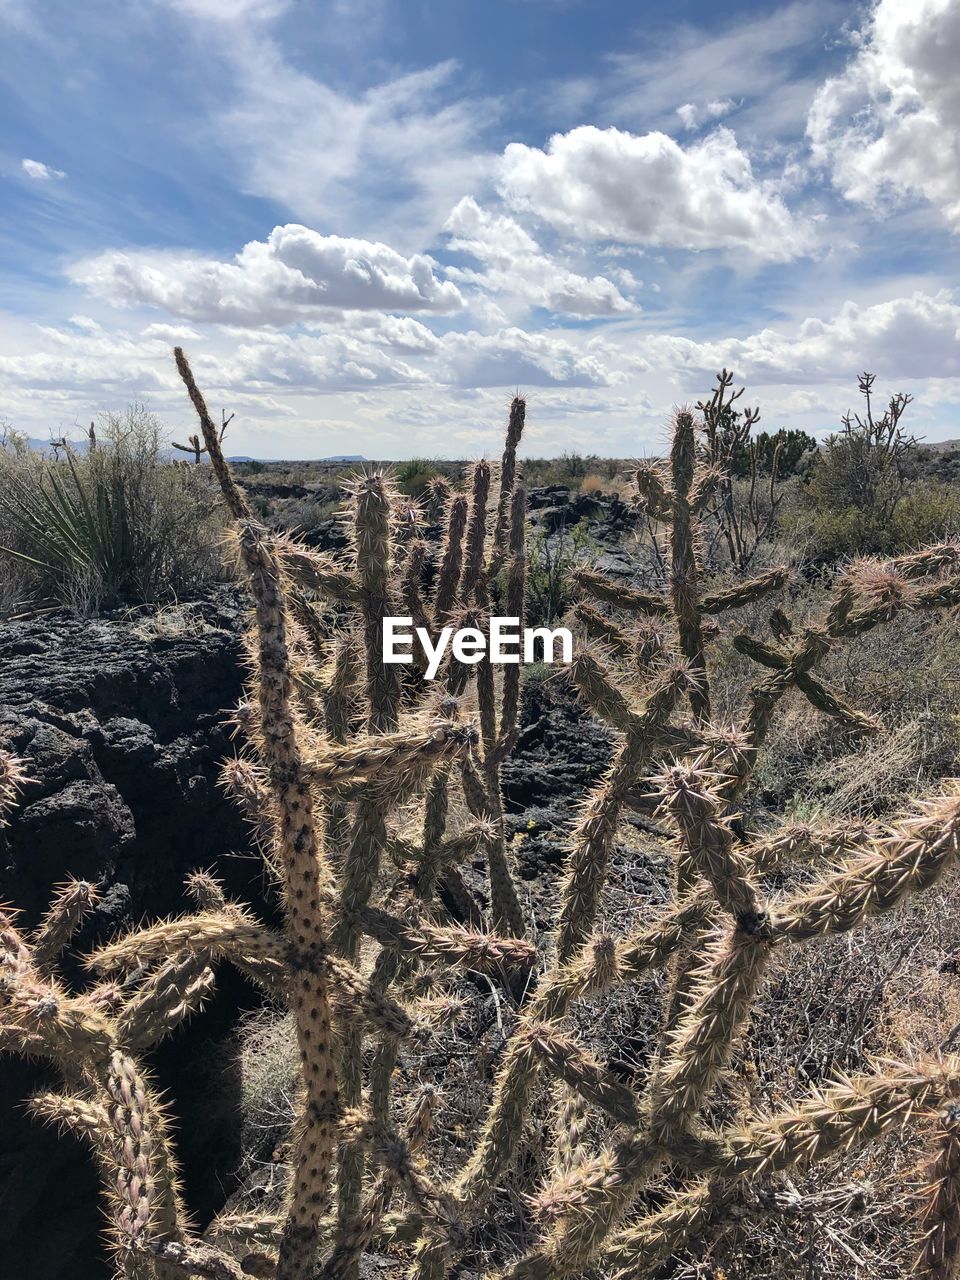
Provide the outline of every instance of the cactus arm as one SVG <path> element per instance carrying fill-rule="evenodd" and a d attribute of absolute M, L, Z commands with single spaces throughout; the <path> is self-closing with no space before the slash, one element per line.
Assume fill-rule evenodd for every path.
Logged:
<path fill-rule="evenodd" d="M 459 582 L 463 567 L 464 540 L 468 522 L 468 502 L 465 496 L 457 495 L 452 499 L 449 509 L 446 536 L 441 559 L 434 602 L 434 624 L 438 626 L 443 624 L 451 615 L 458 596 Z"/>
<path fill-rule="evenodd" d="M 411 925 L 381 910 L 368 907 L 358 913 L 362 928 L 389 949 L 426 961 L 443 960 L 467 971 L 493 973 L 504 967 L 526 970 L 537 962 L 537 951 L 532 943 L 520 938 L 483 933 L 455 926 L 441 926 L 422 923 Z"/>
<path fill-rule="evenodd" d="M 191 367 L 181 347 L 175 347 L 174 352 L 175 364 L 199 419 L 207 452 L 228 508 L 237 522 L 249 521 L 252 517 L 252 512 L 230 470 L 222 451 L 220 433 L 210 416 L 205 400 L 196 382 Z"/>
<path fill-rule="evenodd" d="M 151 974 L 124 1005 L 117 1016 L 117 1032 L 123 1043 L 135 1049 L 151 1047 L 168 1035 L 200 1008 L 213 992 L 215 975 L 202 956 L 189 953 L 167 961 Z"/>
<path fill-rule="evenodd" d="M 331 557 L 302 546 L 288 540 L 277 538 L 277 550 L 282 566 L 294 583 L 327 598 L 355 604 L 360 599 L 361 589 L 351 574 L 344 569 Z"/>
<path fill-rule="evenodd" d="M 361 1214 L 350 1235 L 340 1242 L 327 1261 L 319 1276 L 319 1280 L 345 1280 L 354 1270 L 363 1254 L 376 1240 L 378 1231 L 389 1210 L 394 1191 L 400 1182 L 400 1171 L 395 1165 L 384 1165 L 378 1179 L 365 1200 Z M 407 1151 L 414 1154 L 420 1150 L 429 1134 L 432 1124 L 433 1091 L 425 1088 L 417 1098 L 406 1126 L 405 1141 Z"/>
<path fill-rule="evenodd" d="M 653 519 L 659 521 L 669 520 L 671 513 L 671 497 L 662 468 L 656 463 L 641 462 L 636 466 L 633 477 L 638 507 Z"/>
<path fill-rule="evenodd" d="M 704 1179 L 675 1194 L 664 1207 L 619 1232 L 607 1244 L 599 1255 L 598 1264 L 612 1280 L 643 1280 L 687 1245 L 692 1236 L 697 1235 L 716 1218 L 723 1206 L 724 1196 L 715 1183 Z"/>
<path fill-rule="evenodd" d="M 853 1077 L 821 1090 L 814 1090 L 804 1099 L 769 1118 L 764 1118 L 728 1135 L 713 1148 L 706 1149 L 695 1163 L 722 1177 L 755 1177 L 794 1167 L 806 1167 L 839 1151 L 854 1149 L 885 1132 L 902 1127 L 920 1108 L 955 1100 L 960 1094 L 960 1064 L 956 1058 L 946 1058 L 926 1064 L 889 1067 L 882 1075 Z"/>
<path fill-rule="evenodd" d="M 955 783 L 940 796 L 923 803 L 918 813 L 896 824 L 887 835 L 872 842 L 865 850 L 848 858 L 843 867 L 774 908 L 772 927 L 777 940 L 799 940 L 824 934 L 849 931 L 869 916 L 893 909 L 909 894 L 921 892 L 930 887 L 957 859 L 960 848 L 960 794 Z"/>
<path fill-rule="evenodd" d="M 278 1280 L 309 1280 L 318 1241 L 318 1223 L 326 1203 L 333 1166 L 338 1108 L 338 1087 L 332 1055 L 328 982 L 322 962 L 328 943 L 322 904 L 325 887 L 325 866 L 317 840 L 310 785 L 306 779 L 291 706 L 291 684 L 280 576 L 276 559 L 257 528 L 248 524 L 241 528 L 241 550 L 254 594 L 258 630 L 259 694 L 263 751 L 275 793 L 288 932 L 296 960 L 292 967 L 289 1000 L 295 1019 L 307 1097 L 295 1151 L 291 1195 L 277 1271 Z"/>
<path fill-rule="evenodd" d="M 669 583 L 670 597 L 678 633 L 680 652 L 689 663 L 693 680 L 690 691 L 690 702 L 697 722 L 709 720 L 710 704 L 705 661 L 698 581 L 699 572 L 696 544 L 700 528 L 689 501 L 694 475 L 694 427 L 692 415 L 685 409 L 676 414 L 670 458 L 672 478 L 670 537 L 670 564 Z"/>
<path fill-rule="evenodd" d="M 494 527 L 491 572 L 496 573 L 499 567 L 498 558 L 502 556 L 506 548 L 510 529 L 516 525 L 511 513 L 513 504 L 516 473 L 516 455 L 525 423 L 526 402 L 523 397 L 516 396 L 511 403 L 505 440 L 500 469 L 500 489 Z"/>
<path fill-rule="evenodd" d="M 735 1038 L 752 1009 L 771 949 L 769 938 L 755 936 L 737 927 L 702 959 L 702 968 L 694 974 L 686 995 L 686 1004 L 673 1027 L 667 1030 L 666 1042 L 651 1092 L 651 1133 L 661 1144 L 686 1128 L 711 1091 L 728 1059 Z"/>
<path fill-rule="evenodd" d="M 715 614 L 738 608 L 762 598 L 785 585 L 790 577 L 786 567 L 781 566 L 772 569 L 747 582 L 738 584 L 725 590 L 706 594 L 700 599 L 700 609 L 702 613 Z"/>
<path fill-rule="evenodd" d="M 592 795 L 575 831 L 567 870 L 561 892 L 557 953 L 560 964 L 568 961 L 592 929 L 606 875 L 607 864 L 626 796 L 656 746 L 659 735 L 689 679 L 687 670 L 681 667 L 665 674 L 648 697 L 642 712 L 631 723 L 631 729 L 605 780 Z"/>
<path fill-rule="evenodd" d="M 583 628 L 588 638 L 598 643 L 622 661 L 633 662 L 635 654 L 635 644 L 629 635 L 613 621 L 586 602 L 582 600 L 573 605 L 572 619 Z"/>
<path fill-rule="evenodd" d="M 925 1173 L 925 1193 L 921 1216 L 921 1245 L 914 1273 L 926 1280 L 954 1280 L 960 1268 L 960 1108 L 955 1101 L 948 1101 L 939 1112 L 931 1145 L 933 1156 Z"/>
<path fill-rule="evenodd" d="M 636 1127 L 640 1122 L 640 1110 L 638 1100 L 630 1088 L 606 1069 L 596 1058 L 553 1024 L 543 1022 L 530 1024 L 526 1030 L 533 1046 L 548 1071 L 577 1094 L 595 1105 L 621 1123 Z"/>
<path fill-rule="evenodd" d="M 104 974 L 137 967 L 143 963 L 162 963 L 171 952 L 186 952 L 217 957 L 230 955 L 232 951 L 279 965 L 284 959 L 284 943 L 280 936 L 266 929 L 245 912 L 237 908 L 229 912 L 204 913 L 159 923 L 106 944 L 85 959 L 86 966 L 97 973 Z"/>
<path fill-rule="evenodd" d="M 525 607 L 526 559 L 524 550 L 525 534 L 526 492 L 522 485 L 514 491 L 511 504 L 511 525 L 509 547 L 510 556 L 507 567 L 505 597 L 506 616 L 518 618 L 521 628 L 524 622 Z M 506 665 L 504 669 L 496 758 L 497 764 L 501 763 L 513 746 L 519 725 L 520 675 L 520 663 Z"/>
<path fill-rule="evenodd" d="M 327 1201 L 335 1151 L 339 1093 L 331 1046 L 331 1015 L 327 979 L 322 961 L 328 946 L 322 903 L 326 870 L 316 836 L 311 789 L 303 774 L 303 763 L 295 727 L 285 613 L 279 563 L 260 529 L 249 520 L 249 510 L 225 463 L 217 434 L 182 349 L 176 348 L 174 358 L 198 415 L 212 464 L 228 504 L 239 524 L 241 554 L 254 597 L 258 638 L 258 694 L 263 754 L 274 792 L 278 821 L 278 852 L 283 871 L 287 928 L 298 961 L 292 967 L 289 998 L 295 1019 L 305 1087 L 305 1105 L 295 1146 L 291 1187 L 276 1280 L 310 1280 L 319 1238 L 319 1222 Z"/>
<path fill-rule="evenodd" d="M 99 896 L 95 887 L 85 880 L 71 880 L 58 887 L 50 907 L 43 918 L 31 941 L 32 963 L 38 974 L 44 977 L 51 976 L 58 961 L 85 917 L 95 906 Z"/>
<path fill-rule="evenodd" d="M 451 721 L 441 721 L 420 730 L 375 734 L 365 739 L 354 739 L 341 746 L 329 749 L 324 755 L 307 763 L 304 771 L 311 782 L 325 788 L 363 781 L 385 785 L 398 775 L 417 771 L 467 751 L 476 742 L 476 731 L 472 725 Z"/>
<path fill-rule="evenodd" d="M 464 565 L 460 588 L 460 598 L 464 604 L 469 604 L 475 597 L 478 604 L 486 604 L 486 589 L 484 567 L 484 547 L 486 535 L 487 509 L 491 478 L 490 466 L 485 460 L 474 464 L 471 482 L 471 494 L 470 513 L 466 536 Z"/>
<path fill-rule="evenodd" d="M 628 611 L 656 616 L 666 616 L 669 611 L 669 605 L 665 599 L 645 593 L 621 583 L 597 571 L 586 569 L 577 569 L 572 575 L 573 583 L 599 601 L 611 604 Z"/>
<path fill-rule="evenodd" d="M 574 652 L 573 660 L 568 670 L 569 679 L 582 700 L 592 713 L 622 733 L 629 733 L 637 724 L 638 718 L 632 708 L 628 699 L 617 684 L 617 678 L 591 650 L 581 647 Z"/>

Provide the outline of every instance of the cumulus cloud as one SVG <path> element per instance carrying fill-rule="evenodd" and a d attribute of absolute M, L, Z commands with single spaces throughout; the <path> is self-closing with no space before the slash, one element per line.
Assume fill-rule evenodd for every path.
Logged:
<path fill-rule="evenodd" d="M 956 70 L 960 57 L 960 0 L 880 0 L 859 39 L 859 49 L 841 74 L 826 81 L 818 91 L 809 114 L 807 130 L 814 159 L 829 171 L 835 184 L 848 199 L 874 207 L 891 197 L 920 196 L 935 204 L 953 232 L 960 232 L 960 83 Z"/>
<path fill-rule="evenodd" d="M 293 224 L 275 227 L 266 241 L 251 241 L 229 262 L 170 253 L 110 251 L 76 263 L 70 276 L 95 294 L 118 304 L 151 306 L 185 318 L 245 326 L 282 325 L 337 311 L 360 310 L 450 312 L 462 307 L 462 298 L 454 283 L 436 278 L 433 261 L 422 255 L 404 256 L 383 243 L 336 236 L 324 236 L 304 226 Z"/>
<path fill-rule="evenodd" d="M 173 384 L 175 373 L 166 343 L 119 331 L 110 332 L 74 322 L 68 327 L 36 325 L 30 335 L 29 350 L 0 352 L 0 389 L 54 401 L 69 399 L 77 394 L 108 395 L 116 403 L 139 398 Z"/>
<path fill-rule="evenodd" d="M 451 333 L 445 337 L 442 353 L 445 365 L 444 381 L 463 387 L 543 386 L 552 385 L 575 386 L 605 386 L 616 380 L 605 363 L 602 352 L 590 343 L 574 342 L 553 333 L 531 332 L 511 326 L 493 334 L 469 333 Z"/>
<path fill-rule="evenodd" d="M 66 175 L 65 171 L 58 169 L 36 160 L 24 157 L 21 161 L 21 170 L 32 180 L 43 182 L 60 179 L 64 179 Z"/>
<path fill-rule="evenodd" d="M 823 380 L 849 380 L 865 368 L 899 384 L 904 380 L 960 376 L 960 307 L 946 289 L 933 295 L 920 292 L 867 306 L 846 300 L 831 318 L 806 318 L 791 335 L 769 328 L 745 338 L 703 344 L 676 337 L 652 338 L 651 345 L 661 357 L 708 372 L 724 366 L 734 369 L 738 377 L 760 384 L 807 383 Z"/>
<path fill-rule="evenodd" d="M 513 206 L 528 209 L 562 231 L 584 239 L 603 239 L 692 250 L 739 249 L 765 259 L 787 261 L 804 253 L 810 246 L 809 230 L 797 222 L 786 206 L 775 183 L 756 179 L 749 159 L 730 130 L 722 127 L 686 149 L 662 132 L 637 135 L 616 129 L 583 126 L 551 137 L 546 151 L 518 143 L 507 145 L 501 162 L 501 192 Z"/>
<path fill-rule="evenodd" d="M 576 316 L 603 316 L 632 311 L 634 307 L 611 280 L 600 276 L 585 277 L 569 270 L 544 253 L 534 239 L 512 218 L 483 209 L 471 196 L 458 201 L 443 229 L 450 235 L 449 249 L 467 254 L 484 264 L 485 270 L 480 272 L 458 268 L 447 268 L 447 275 L 462 283 L 471 284 L 496 294 L 514 295 L 533 305 L 558 313 Z"/>
<path fill-rule="evenodd" d="M 532 333 L 512 326 L 488 335 L 473 330 L 436 336 L 415 321 L 386 317 L 382 322 L 351 331 L 294 334 L 274 333 L 259 335 L 224 361 L 218 379 L 222 384 L 326 392 L 382 386 L 446 386 L 464 388 L 527 386 L 606 386 L 613 380 L 599 345 L 575 344 L 558 334 Z"/>
<path fill-rule="evenodd" d="M 301 334 L 258 335 L 256 340 L 241 345 L 222 362 L 221 381 L 227 385 L 243 385 L 249 388 L 271 387 L 291 390 L 304 389 L 328 392 L 386 385 L 417 384 L 427 382 L 427 374 L 361 336 L 347 333 Z"/>

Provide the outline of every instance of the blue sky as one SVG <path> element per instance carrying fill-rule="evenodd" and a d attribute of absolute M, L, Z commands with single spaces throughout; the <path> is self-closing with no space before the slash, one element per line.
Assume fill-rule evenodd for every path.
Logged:
<path fill-rule="evenodd" d="M 0 0 L 0 416 L 35 436 L 62 431 L 139 398 L 181 432 L 190 421 L 168 350 L 182 341 L 212 402 L 236 411 L 231 450 L 266 457 L 465 455 L 494 450 L 507 400 L 519 385 L 530 399 L 528 452 L 591 451 L 630 457 L 657 448 L 672 404 L 701 398 L 721 364 L 733 369 L 769 428 L 788 424 L 824 434 L 856 400 L 856 373 L 873 370 L 884 393 L 913 392 L 912 429 L 932 440 L 960 436 L 960 296 L 955 289 L 960 229 L 960 0 L 884 0 L 861 7 L 825 0 L 729 7 L 591 0 L 96 0 Z"/>

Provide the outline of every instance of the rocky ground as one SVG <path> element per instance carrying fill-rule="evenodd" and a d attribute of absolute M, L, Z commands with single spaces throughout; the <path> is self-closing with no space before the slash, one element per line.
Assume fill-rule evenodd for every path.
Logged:
<path fill-rule="evenodd" d="M 85 620 L 59 614 L 0 626 L 0 740 L 29 761 L 30 782 L 8 828 L 0 833 L 0 900 L 17 904 L 26 925 L 37 922 L 53 886 L 70 874 L 97 882 L 102 900 L 79 940 L 79 951 L 120 928 L 182 909 L 182 878 L 192 868 L 215 866 L 233 894 L 266 912 L 259 860 L 251 855 L 242 821 L 216 785 L 217 764 L 232 749 L 224 716 L 242 692 L 241 631 L 245 609 L 239 591 L 224 589 L 204 602 L 154 613 L 143 611 Z M 0 1061 L 0 1253 L 16 1280 L 97 1280 L 106 1275 L 100 1253 L 95 1174 L 81 1145 L 40 1128 L 25 1115 L 22 1102 L 45 1079 L 41 1068 L 6 1057 Z M 567 831 L 590 784 L 603 772 L 611 751 L 607 733 L 579 709 L 556 675 L 525 685 L 522 734 L 504 773 L 508 828 L 526 909 L 539 928 L 548 926 Z M 153 1070 L 175 1098 L 190 1201 L 201 1221 L 214 1213 L 229 1192 L 237 1154 L 230 1079 L 223 1077 L 227 1045 L 239 1011 L 256 1003 L 256 995 L 228 970 L 222 971 L 214 1004 L 154 1055 Z M 481 859 L 464 871 L 480 899 L 485 899 L 485 870 Z"/>
<path fill-rule="evenodd" d="M 260 886 L 259 864 L 246 856 L 247 838 L 241 820 L 216 786 L 217 763 L 230 748 L 222 714 L 241 694 L 240 627 L 244 609 L 237 592 L 225 591 L 200 605 L 86 620 L 60 615 L 0 626 L 0 738 L 28 761 L 31 781 L 8 829 L 0 831 L 0 901 L 17 904 L 24 924 L 35 924 L 55 884 L 72 874 L 99 884 L 103 897 L 80 942 L 81 946 L 146 916 L 156 918 L 180 908 L 182 879 L 190 868 L 216 865 L 238 895 L 256 901 Z M 100 1221 L 94 1206 L 97 1182 L 88 1156 L 79 1144 L 40 1128 L 25 1115 L 22 1102 L 43 1081 L 42 1069 L 5 1056 L 0 1064 L 0 1273 L 24 1280 L 101 1280 Z M 227 973 L 207 1014 L 156 1054 L 153 1067 L 162 1083 L 176 1088 L 187 1164 L 203 1173 L 187 1188 L 200 1213 L 214 1211 L 231 1170 L 231 1127 L 224 1122 L 206 1126 L 203 1158 L 192 1121 L 209 1114 L 211 1097 L 224 1098 L 223 1086 L 207 1068 L 232 1027 L 238 1006 L 250 1003 L 254 995 Z M 194 1091 L 183 1097 L 182 1079 L 190 1080 Z"/>
<path fill-rule="evenodd" d="M 615 495 L 580 491 L 560 484 L 534 487 L 528 491 L 529 521 L 532 529 L 548 536 L 583 525 L 588 526 L 592 539 L 612 552 L 637 523 L 637 513 Z M 305 484 L 247 480 L 244 486 L 265 521 L 280 528 L 295 531 L 310 546 L 336 553 L 348 545 L 348 537 L 342 517 L 337 514 L 311 519 L 313 512 L 326 510 L 335 505 L 341 493 L 339 487 L 327 481 Z M 442 530 L 438 526 L 427 530 L 428 537 L 440 538 Z"/>

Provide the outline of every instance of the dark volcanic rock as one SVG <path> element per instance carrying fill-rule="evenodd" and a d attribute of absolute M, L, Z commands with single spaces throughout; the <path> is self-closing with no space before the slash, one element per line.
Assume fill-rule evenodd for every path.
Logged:
<path fill-rule="evenodd" d="M 555 681 L 527 683 L 523 696 L 521 737 L 502 771 L 506 812 L 506 823 L 518 875 L 528 888 L 540 924 L 548 925 L 555 909 L 556 877 L 566 856 L 569 831 L 588 792 L 609 765 L 612 736 Z"/>
<path fill-rule="evenodd" d="M 0 740 L 26 759 L 31 782 L 0 841 L 0 899 L 16 902 L 31 923 L 47 903 L 51 887 L 69 873 L 86 877 L 107 888 L 124 883 L 132 916 L 161 914 L 179 905 L 182 874 L 191 867 L 210 864 L 228 847 L 244 848 L 247 840 L 237 812 L 216 787 L 216 765 L 229 748 L 223 714 L 239 699 L 242 681 L 239 631 L 244 608 L 232 593 L 224 593 L 214 604 L 91 621 L 60 615 L 0 627 Z"/>
<path fill-rule="evenodd" d="M 46 906 L 52 886 L 72 874 L 99 883 L 102 899 L 78 943 L 79 949 L 122 926 L 183 909 L 183 875 L 192 868 L 216 865 L 235 895 L 256 903 L 262 880 L 257 860 L 222 856 L 248 849 L 242 819 L 216 786 L 217 764 L 231 749 L 223 715 L 241 693 L 240 632 L 245 606 L 231 589 L 211 601 L 161 612 L 82 620 L 63 615 L 0 626 L 0 741 L 25 758 L 31 781 L 0 840 L 0 900 L 16 904 L 22 924 L 33 925 Z M 3 1057 L 0 1067 L 0 1271 L 23 1280 L 104 1280 L 107 1275 L 95 1172 L 86 1150 L 29 1120 L 22 1104 L 49 1079 L 38 1066 Z M 211 1123 L 212 1100 L 224 1096 L 223 1084 L 201 1078 L 195 1064 L 210 1062 L 235 1021 L 237 1010 L 254 999 L 237 979 L 224 972 L 212 1007 L 156 1054 L 152 1065 L 161 1086 L 173 1087 L 187 1169 L 199 1170 L 201 1182 L 186 1186 L 191 1205 L 202 1219 L 217 1209 L 237 1155 L 225 1105 Z"/>
<path fill-rule="evenodd" d="M 335 515 L 319 522 L 312 527 L 299 531 L 299 537 L 308 546 L 323 551 L 335 551 L 347 548 L 350 542 L 344 521 Z"/>
<path fill-rule="evenodd" d="M 605 541 L 616 542 L 638 522 L 638 514 L 635 509 L 623 503 L 619 497 L 592 492 L 572 493 L 566 486 L 554 485 L 530 489 L 528 496 L 528 508 L 531 513 L 531 523 L 549 536 L 562 528 L 572 527 L 583 521 L 589 522 L 593 535 Z"/>

